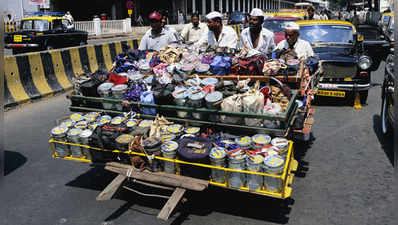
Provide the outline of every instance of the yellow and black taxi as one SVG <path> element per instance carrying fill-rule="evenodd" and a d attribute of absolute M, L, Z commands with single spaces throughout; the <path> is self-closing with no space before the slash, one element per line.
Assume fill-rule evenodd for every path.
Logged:
<path fill-rule="evenodd" d="M 6 48 L 12 49 L 13 54 L 17 54 L 26 52 L 35 51 L 48 50 L 58 48 L 82 45 L 87 43 L 88 32 L 84 31 L 75 30 L 71 22 L 59 14 L 38 14 L 31 17 L 26 17 L 21 19 L 18 31 L 14 32 L 6 33 L 4 39 Z"/>
<path fill-rule="evenodd" d="M 318 90 L 316 95 L 342 98 L 355 97 L 358 92 L 362 104 L 366 103 L 368 91 L 371 87 L 371 72 L 378 68 L 378 65 L 372 67 L 373 59 L 367 52 L 363 45 L 363 38 L 357 34 L 356 29 L 353 24 L 345 21 L 329 20 L 315 20 L 305 21 L 297 21 L 300 27 L 300 38 L 310 42 L 315 54 L 319 59 L 321 72 L 317 86 Z"/>

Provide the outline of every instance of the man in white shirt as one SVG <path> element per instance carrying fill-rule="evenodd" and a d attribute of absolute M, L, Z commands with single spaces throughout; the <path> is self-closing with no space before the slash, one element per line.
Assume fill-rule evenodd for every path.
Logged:
<path fill-rule="evenodd" d="M 177 40 L 173 34 L 163 29 L 161 19 L 162 19 L 162 15 L 158 12 L 155 11 L 149 15 L 150 24 L 151 28 L 145 34 L 141 40 L 138 50 L 152 50 L 159 51 L 161 48 L 170 44 L 177 41 Z"/>
<path fill-rule="evenodd" d="M 321 19 L 319 15 L 317 14 L 315 14 L 315 8 L 312 6 L 308 8 L 307 11 L 307 17 L 306 15 L 304 19 L 307 20 L 319 20 Z"/>
<path fill-rule="evenodd" d="M 285 35 L 286 39 L 280 42 L 274 50 L 274 51 L 278 51 L 293 50 L 296 52 L 298 58 L 302 59 L 305 58 L 314 56 L 314 53 L 310 43 L 304 40 L 298 38 L 299 36 L 299 26 L 297 23 L 291 22 L 286 25 L 285 30 Z"/>
<path fill-rule="evenodd" d="M 191 17 L 191 23 L 185 25 L 181 33 L 182 38 L 189 42 L 195 42 L 199 40 L 202 36 L 208 32 L 208 29 L 206 24 L 202 23 L 199 22 L 199 15 L 196 13 L 194 13 Z"/>
<path fill-rule="evenodd" d="M 174 35 L 177 40 L 178 41 L 182 41 L 182 37 L 180 35 L 176 30 L 176 29 L 167 25 L 168 24 L 167 21 L 167 15 L 166 13 L 162 13 L 162 17 L 161 21 L 162 23 L 162 27 L 165 31 L 170 32 Z"/>
<path fill-rule="evenodd" d="M 271 53 L 274 48 L 276 47 L 274 39 L 274 34 L 270 31 L 262 26 L 264 19 L 264 12 L 260 9 L 256 8 L 251 11 L 250 16 L 249 23 L 249 27 L 244 29 L 241 33 L 240 41 L 242 48 L 250 49 L 254 49 L 262 53 L 267 54 Z"/>
<path fill-rule="evenodd" d="M 216 11 L 214 11 L 206 15 L 208 30 L 207 34 L 204 34 L 200 40 L 195 44 L 199 46 L 203 44 L 206 44 L 210 46 L 222 47 L 235 48 L 237 47 L 237 41 L 238 37 L 235 31 L 232 27 L 227 26 L 223 26 L 222 21 L 222 14 Z"/>

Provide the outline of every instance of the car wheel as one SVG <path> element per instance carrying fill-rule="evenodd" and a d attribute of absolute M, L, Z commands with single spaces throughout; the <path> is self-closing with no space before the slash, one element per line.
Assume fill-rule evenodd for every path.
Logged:
<path fill-rule="evenodd" d="M 385 136 L 386 135 L 391 132 L 392 129 L 391 126 L 388 121 L 387 116 L 389 108 L 388 106 L 389 104 L 388 97 L 385 96 L 382 101 L 381 118 L 382 132 Z"/>

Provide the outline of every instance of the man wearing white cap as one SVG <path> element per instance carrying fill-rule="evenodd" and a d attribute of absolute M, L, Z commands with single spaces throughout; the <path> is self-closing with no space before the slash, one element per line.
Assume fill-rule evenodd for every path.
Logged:
<path fill-rule="evenodd" d="M 286 39 L 280 42 L 274 50 L 275 51 L 279 51 L 294 50 L 296 53 L 298 58 L 305 58 L 309 57 L 314 56 L 314 53 L 310 43 L 304 40 L 298 38 L 299 36 L 299 26 L 297 23 L 291 22 L 286 25 L 285 30 L 285 37 Z"/>
<path fill-rule="evenodd" d="M 270 31 L 262 26 L 264 19 L 264 14 L 262 10 L 257 8 L 255 8 L 250 12 L 249 27 L 244 29 L 241 34 L 241 38 L 240 39 L 242 48 L 250 49 L 254 49 L 262 53 L 267 54 L 271 53 L 275 47 L 274 34 Z"/>
<path fill-rule="evenodd" d="M 206 15 L 208 30 L 208 32 L 204 34 L 201 38 L 195 45 L 199 45 L 206 44 L 210 46 L 222 47 L 237 48 L 237 41 L 238 37 L 234 29 L 228 26 L 223 26 L 222 19 L 223 15 L 216 11 L 214 11 Z"/>

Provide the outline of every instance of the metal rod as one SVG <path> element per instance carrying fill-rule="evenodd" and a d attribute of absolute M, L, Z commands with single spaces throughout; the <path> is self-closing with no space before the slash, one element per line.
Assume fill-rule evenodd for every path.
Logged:
<path fill-rule="evenodd" d="M 213 122 L 198 120 L 187 119 L 171 117 L 164 117 L 168 120 L 179 122 L 198 123 L 206 125 L 218 126 L 225 127 L 235 128 L 246 129 L 255 130 L 265 132 L 268 134 L 279 135 L 285 136 L 287 132 L 287 129 L 275 129 L 260 127 L 252 127 L 243 125 L 229 124 Z M 82 107 L 71 106 L 69 107 L 71 111 L 88 111 L 86 112 L 94 111 L 98 111 L 106 113 L 114 114 L 123 115 L 123 112 L 116 111 L 110 110 L 106 110 L 94 108 Z M 137 116 L 140 118 L 149 119 L 153 119 L 157 116 L 150 115 L 138 114 Z"/>
<path fill-rule="evenodd" d="M 140 107 L 145 107 L 161 109 L 171 111 L 183 111 L 203 113 L 209 113 L 221 115 L 235 116 L 242 117 L 257 118 L 270 119 L 275 120 L 284 121 L 288 118 L 288 114 L 290 111 L 293 104 L 295 104 L 295 100 L 297 95 L 296 91 L 292 91 L 292 96 L 290 101 L 285 112 L 280 114 L 281 115 L 260 114 L 241 112 L 231 112 L 212 109 L 197 108 L 180 106 L 170 105 L 149 104 L 137 102 L 130 102 L 130 104 Z M 105 102 L 121 104 L 123 100 L 111 99 L 107 98 L 89 97 L 77 95 L 72 95 L 71 100 L 76 99 L 88 100 L 94 102 Z"/>
<path fill-rule="evenodd" d="M 122 187 L 128 190 L 136 193 L 140 195 L 151 197 L 157 197 L 167 199 L 171 198 L 170 197 L 161 195 L 151 194 L 146 194 L 133 189 L 129 188 L 125 186 Z"/>

